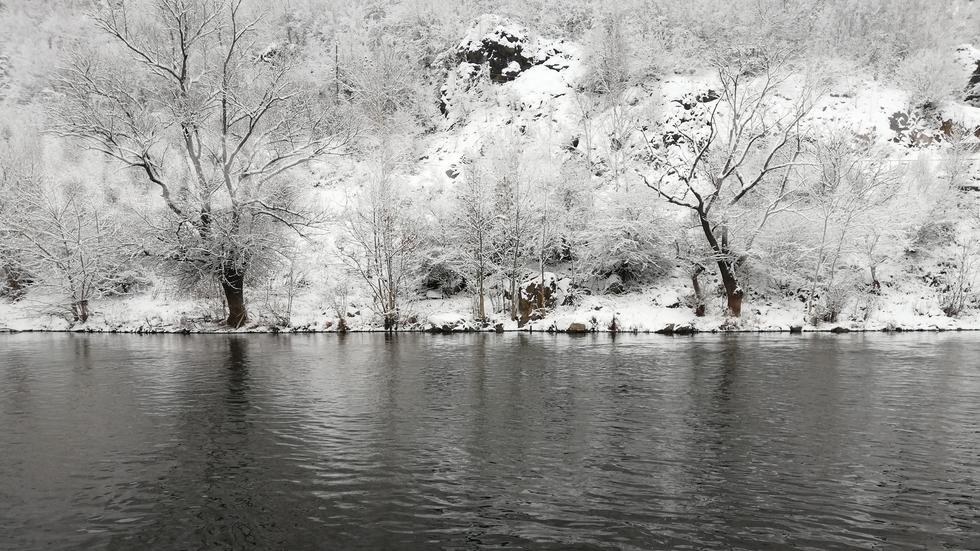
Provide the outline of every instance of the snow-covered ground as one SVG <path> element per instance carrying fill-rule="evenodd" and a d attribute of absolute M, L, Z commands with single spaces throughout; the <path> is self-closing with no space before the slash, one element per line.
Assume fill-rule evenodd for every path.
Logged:
<path fill-rule="evenodd" d="M 721 314 L 722 297 L 712 301 L 706 316 L 696 317 L 692 309 L 684 304 L 683 297 L 691 293 L 685 280 L 672 279 L 653 288 L 621 295 L 582 295 L 572 305 L 552 307 L 542 319 L 529 321 L 523 328 L 505 312 L 493 313 L 484 324 L 475 321 L 473 299 L 467 296 L 433 299 L 418 298 L 406 305 L 408 321 L 401 325 L 400 330 L 446 332 L 460 331 L 657 332 L 765 331 L 787 332 L 795 328 L 805 331 L 827 331 L 843 329 L 854 331 L 908 330 L 915 331 L 980 330 L 980 313 L 974 310 L 950 318 L 941 311 L 938 298 L 932 294 L 885 286 L 869 312 L 867 302 L 855 301 L 836 323 L 821 323 L 817 325 L 807 322 L 804 303 L 791 299 L 761 302 L 746 300 L 741 318 L 730 318 Z M 273 314 L 253 301 L 250 324 L 237 331 L 220 324 L 221 312 L 194 299 L 173 300 L 145 295 L 97 300 L 90 303 L 91 315 L 86 323 L 71 323 L 62 315 L 41 313 L 38 305 L 27 302 L 0 302 L 0 330 L 27 331 L 164 332 L 268 332 L 272 331 L 335 332 L 342 327 L 337 313 L 314 290 L 296 297 L 287 324 L 281 314 Z M 367 303 L 351 302 L 345 312 L 344 329 L 352 331 L 380 331 L 382 326 Z"/>

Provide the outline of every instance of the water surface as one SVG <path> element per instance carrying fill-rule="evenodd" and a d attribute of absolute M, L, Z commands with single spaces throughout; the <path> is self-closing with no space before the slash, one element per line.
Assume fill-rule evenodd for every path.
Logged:
<path fill-rule="evenodd" d="M 914 549 L 980 549 L 980 337 L 971 334 L 839 335 L 570 336 L 564 335 L 156 335 L 0 334 L 0 548 L 5 549 Z"/>

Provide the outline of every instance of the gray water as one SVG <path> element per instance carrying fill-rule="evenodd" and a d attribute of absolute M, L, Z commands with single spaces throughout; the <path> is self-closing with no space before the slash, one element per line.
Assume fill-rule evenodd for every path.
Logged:
<path fill-rule="evenodd" d="M 0 549 L 327 549 L 980 549 L 980 336 L 971 334 L 867 335 L 721 335 L 674 338 L 658 336 L 474 335 L 162 336 L 0 334 Z"/>

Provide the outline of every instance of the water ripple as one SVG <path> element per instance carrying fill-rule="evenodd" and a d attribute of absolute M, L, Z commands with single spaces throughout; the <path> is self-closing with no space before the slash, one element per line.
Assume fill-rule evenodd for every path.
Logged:
<path fill-rule="evenodd" d="M 970 335 L 755 336 L 699 336 L 694 338 L 516 335 L 186 336 L 0 335 L 0 549 L 206 549 L 488 549 L 980 549 L 980 373 L 975 364 L 980 342 Z"/>

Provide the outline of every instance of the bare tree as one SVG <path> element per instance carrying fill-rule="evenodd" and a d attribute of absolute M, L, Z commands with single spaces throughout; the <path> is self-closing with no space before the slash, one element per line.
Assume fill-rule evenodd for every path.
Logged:
<path fill-rule="evenodd" d="M 537 234 L 536 222 L 540 220 L 534 213 L 534 178 L 526 159 L 522 159 L 522 155 L 504 149 L 503 143 L 491 145 L 491 151 L 484 161 L 489 161 L 496 170 L 496 209 L 500 216 L 501 225 L 497 246 L 506 280 L 510 314 L 512 321 L 518 319 L 521 293 L 519 286 L 524 274 L 523 264 L 532 256 L 535 246 L 534 239 Z"/>
<path fill-rule="evenodd" d="M 363 59 L 352 60 L 353 69 L 346 72 L 345 88 L 359 110 L 366 128 L 364 138 L 359 144 L 371 169 L 355 205 L 346 215 L 346 241 L 341 243 L 343 257 L 371 289 L 375 305 L 381 315 L 386 330 L 393 330 L 401 320 L 403 300 L 421 265 L 420 253 L 425 240 L 425 233 L 412 200 L 404 186 L 406 167 L 413 156 L 415 120 L 413 112 L 418 98 L 418 91 L 411 77 L 412 64 L 392 42 L 382 42 L 366 45 Z"/>
<path fill-rule="evenodd" d="M 644 176 L 645 183 L 671 204 L 690 210 L 695 216 L 716 263 L 726 292 L 728 312 L 733 316 L 740 316 L 744 291 L 738 277 L 738 269 L 745 256 L 733 250 L 729 233 L 729 211 L 740 206 L 761 187 L 780 180 L 797 162 L 804 143 L 800 123 L 813 107 L 813 90 L 805 86 L 782 106 L 778 94 L 787 92 L 789 77 L 787 57 L 784 53 L 754 49 L 746 51 L 736 51 L 726 59 L 715 63 L 719 86 L 718 99 L 708 101 L 704 127 L 691 130 L 675 128 L 676 141 L 662 140 L 649 148 L 651 164 L 658 174 L 653 181 Z"/>
<path fill-rule="evenodd" d="M 617 9 L 603 17 L 590 32 L 586 40 L 588 72 L 585 77 L 583 89 L 576 95 L 581 112 L 587 159 L 591 169 L 593 162 L 591 149 L 596 145 L 602 145 L 611 175 L 618 189 L 627 157 L 626 153 L 630 140 L 638 128 L 638 114 L 635 105 L 638 101 L 633 89 L 641 70 L 639 56 L 629 37 L 628 18 L 625 10 Z M 596 133 L 600 130 L 604 132 L 604 140 L 596 140 Z"/>
<path fill-rule="evenodd" d="M 425 241 L 425 233 L 409 197 L 398 185 L 392 172 L 379 172 L 373 176 L 366 186 L 356 205 L 348 212 L 346 223 L 346 239 L 339 244 L 344 258 L 356 271 L 370 288 L 375 305 L 379 310 L 386 330 L 396 329 L 401 317 L 402 301 L 421 264 L 420 253 Z"/>
<path fill-rule="evenodd" d="M 60 87 L 64 99 L 55 117 L 57 130 L 135 170 L 158 190 L 167 209 L 153 218 L 165 259 L 172 261 L 186 275 L 218 281 L 228 306 L 227 324 L 238 328 L 248 321 L 244 294 L 246 279 L 284 243 L 277 235 L 284 227 L 300 228 L 314 217 L 297 209 L 297 187 L 286 179 L 290 170 L 320 156 L 337 151 L 349 140 L 355 127 L 335 106 L 293 76 L 289 50 L 259 46 L 261 16 L 247 17 L 242 0 L 155 0 L 145 12 L 135 0 L 108 3 L 94 18 L 112 44 L 104 56 L 94 51 L 73 54 Z"/>
<path fill-rule="evenodd" d="M 476 283 L 477 309 L 478 318 L 484 322 L 487 318 L 485 299 L 486 295 L 486 278 L 499 269 L 495 245 L 496 231 L 500 218 L 494 204 L 493 176 L 477 166 L 463 174 L 465 179 L 457 185 L 454 191 L 453 211 L 449 225 L 450 241 L 455 253 L 454 263 L 465 277 Z"/>
<path fill-rule="evenodd" d="M 861 237 L 867 237 L 871 240 L 865 243 L 871 263 L 872 277 L 876 280 L 875 249 L 885 228 L 872 214 L 893 196 L 891 184 L 897 183 L 883 153 L 870 144 L 855 140 L 852 133 L 838 131 L 816 138 L 813 173 L 806 181 L 804 194 L 808 212 L 817 225 L 817 241 L 806 314 L 812 315 L 814 302 L 821 279 L 828 297 L 837 296 L 840 303 L 845 296 L 833 286 L 839 262 L 850 245 L 858 243 Z M 839 309 L 829 306 L 829 321 L 835 321 Z"/>
<path fill-rule="evenodd" d="M 22 286 L 23 275 L 30 274 L 34 298 L 45 305 L 54 307 L 74 321 L 85 322 L 89 316 L 89 300 L 117 292 L 118 276 L 124 272 L 135 251 L 133 233 L 129 231 L 127 240 L 122 218 L 101 190 L 76 178 L 51 178 L 38 155 L 39 144 L 34 143 L 31 151 L 16 157 L 5 155 L 4 168 L 0 173 L 0 227 L 2 262 L 8 286 L 12 295 L 22 295 L 27 291 Z"/>

